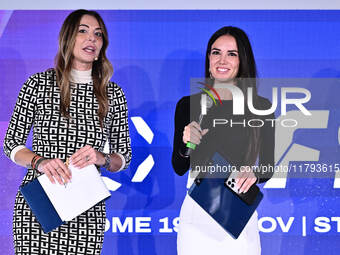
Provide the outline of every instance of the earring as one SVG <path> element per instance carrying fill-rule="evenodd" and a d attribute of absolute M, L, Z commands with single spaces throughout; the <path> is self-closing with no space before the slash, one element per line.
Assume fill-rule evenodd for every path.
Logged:
<path fill-rule="evenodd" d="M 97 55 L 94 59 L 96 62 L 98 59 Z"/>

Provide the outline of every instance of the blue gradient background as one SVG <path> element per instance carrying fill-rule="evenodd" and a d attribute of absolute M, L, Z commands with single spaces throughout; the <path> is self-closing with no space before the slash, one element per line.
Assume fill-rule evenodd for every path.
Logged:
<path fill-rule="evenodd" d="M 176 103 L 182 96 L 189 94 L 190 77 L 201 77 L 204 73 L 204 56 L 208 38 L 219 28 L 226 25 L 238 26 L 246 31 L 252 43 L 260 78 L 309 78 L 340 77 L 340 11 L 165 11 L 99 11 L 108 27 L 110 42 L 108 54 L 115 71 L 112 79 L 122 87 L 127 97 L 130 117 L 140 116 L 148 123 L 155 135 L 151 146 L 139 135 L 131 121 L 130 126 L 133 151 L 133 160 L 128 170 L 114 175 L 105 172 L 105 175 L 123 184 L 107 202 L 107 219 L 114 217 L 152 217 L 152 233 L 112 233 L 111 227 L 106 233 L 102 254 L 176 254 L 176 233 L 159 233 L 160 224 L 158 220 L 168 216 L 170 220 L 179 215 L 180 207 L 185 195 L 186 177 L 175 176 L 171 166 L 174 112 Z M 296 217 L 288 234 L 278 229 L 271 233 L 261 233 L 262 248 L 263 254 L 337 254 L 340 247 L 336 223 L 332 223 L 331 231 L 321 234 L 314 231 L 313 218 L 320 216 L 340 216 L 339 190 L 333 188 L 333 179 L 290 179 L 285 189 L 264 189 L 265 198 L 259 209 L 259 217 L 283 217 L 285 223 L 291 217 Z M 70 11 L 0 11 L 0 140 L 1 144 L 21 85 L 30 75 L 53 67 L 53 61 L 57 48 L 57 38 L 62 22 Z M 340 87 L 313 87 L 311 109 L 327 109 L 331 111 L 327 130 L 298 130 L 293 138 L 295 142 L 320 150 L 320 162 L 338 162 L 339 152 L 338 136 Z M 11 226 L 15 195 L 25 173 L 25 168 L 16 166 L 1 153 L 0 158 L 0 191 L 1 195 L 0 212 L 0 249 L 2 254 L 13 254 Z M 131 180 L 138 166 L 150 154 L 154 155 L 155 165 L 150 173 L 142 183 L 133 183 Z M 301 237 L 301 216 L 307 216 L 307 237 Z M 271 88 L 259 87 L 259 94 L 271 98 Z"/>

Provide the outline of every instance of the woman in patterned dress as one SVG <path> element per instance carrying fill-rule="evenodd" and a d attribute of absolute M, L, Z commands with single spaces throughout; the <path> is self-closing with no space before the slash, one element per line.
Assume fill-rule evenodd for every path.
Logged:
<path fill-rule="evenodd" d="M 65 163 L 68 158 L 72 164 L 79 168 L 92 164 L 103 167 L 112 172 L 116 172 L 127 167 L 131 159 L 131 151 L 128 125 L 127 106 L 123 91 L 118 85 L 110 81 L 113 71 L 112 66 L 106 56 L 106 51 L 108 44 L 108 36 L 105 24 L 99 14 L 93 11 L 78 10 L 71 13 L 64 22 L 59 35 L 59 48 L 54 69 L 32 75 L 24 84 L 19 94 L 9 125 L 4 142 L 4 152 L 14 163 L 29 168 L 23 181 L 22 186 L 42 174 L 46 174 L 52 183 L 59 185 L 72 180 L 72 175 Z M 100 254 L 102 248 L 106 218 L 105 201 L 99 203 L 71 221 L 67 222 L 48 234 L 43 232 L 22 195 L 18 192 L 16 197 L 14 210 L 13 227 L 15 254 Z M 33 138 L 32 151 L 25 146 L 27 137 L 33 125 Z M 103 153 L 105 142 L 109 142 L 109 154 Z"/>

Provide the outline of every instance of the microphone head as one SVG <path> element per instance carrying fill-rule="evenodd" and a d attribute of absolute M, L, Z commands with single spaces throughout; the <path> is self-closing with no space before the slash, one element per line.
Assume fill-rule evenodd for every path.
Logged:
<path fill-rule="evenodd" d="M 213 105 L 213 101 L 208 95 L 203 93 L 202 95 L 201 93 L 201 99 L 200 103 L 201 107 L 201 115 L 206 115 L 209 108 L 211 108 Z"/>
<path fill-rule="evenodd" d="M 211 108 L 213 105 L 213 100 L 208 96 L 206 99 L 206 105 L 207 109 Z"/>

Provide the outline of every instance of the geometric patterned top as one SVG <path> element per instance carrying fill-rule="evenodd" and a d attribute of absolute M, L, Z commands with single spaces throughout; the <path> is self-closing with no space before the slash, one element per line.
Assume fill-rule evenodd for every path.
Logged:
<path fill-rule="evenodd" d="M 32 150 L 37 154 L 46 158 L 58 158 L 64 161 L 79 149 L 86 145 L 90 145 L 96 150 L 103 151 L 106 140 L 109 142 L 109 149 L 110 153 L 120 153 L 125 159 L 125 168 L 127 168 L 131 160 L 131 147 L 129 133 L 126 99 L 122 90 L 116 83 L 109 82 L 107 86 L 109 108 L 107 115 L 104 120 L 104 125 L 102 129 L 97 115 L 98 103 L 93 91 L 93 86 L 92 82 L 83 84 L 81 83 L 71 83 L 70 119 L 61 116 L 60 110 L 60 90 L 56 82 L 55 70 L 49 70 L 31 76 L 24 84 L 20 91 L 9 125 L 4 141 L 4 152 L 9 158 L 14 149 L 25 144 L 33 124 L 33 139 Z"/>

